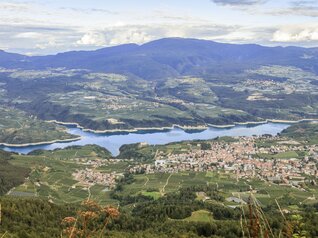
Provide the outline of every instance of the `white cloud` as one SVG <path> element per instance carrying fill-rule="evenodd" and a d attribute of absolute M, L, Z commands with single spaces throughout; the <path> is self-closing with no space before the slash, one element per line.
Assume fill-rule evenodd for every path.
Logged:
<path fill-rule="evenodd" d="M 55 47 L 59 46 L 59 45 L 56 41 L 55 39 L 49 39 L 48 41 L 43 43 L 39 43 L 35 45 L 35 48 L 42 50 Z"/>
<path fill-rule="evenodd" d="M 104 46 L 106 44 L 106 40 L 104 34 L 96 32 L 88 32 L 83 35 L 81 39 L 76 42 L 78 45 L 95 46 Z"/>
<path fill-rule="evenodd" d="M 318 43 L 317 34 L 318 28 L 309 24 L 315 24 L 314 17 L 318 17 L 318 0 L 288 0 L 280 2 L 272 0 L 216 0 L 202 1 L 202 7 L 192 8 L 186 0 L 184 6 L 165 3 L 161 3 L 154 7 L 147 4 L 141 8 L 138 6 L 131 8 L 104 3 L 98 4 L 93 8 L 81 4 L 68 4 L 66 8 L 60 1 L 44 1 L 22 0 L 0 0 L 0 48 L 13 52 L 35 54 L 49 54 L 71 50 L 89 50 L 126 43 L 134 43 L 141 44 L 153 40 L 166 37 L 179 37 L 204 39 L 232 43 L 256 43 L 266 45 L 288 45 L 313 46 Z M 298 27 L 286 27 L 296 23 Z M 189 2 L 197 3 L 195 0 L 189 0 Z M 91 7 L 97 1 L 92 1 Z"/>
<path fill-rule="evenodd" d="M 240 6 L 244 5 L 245 6 L 252 5 L 261 4 L 267 1 L 265 0 L 210 0 L 213 2 L 220 5 L 225 5 L 236 6 Z"/>
<path fill-rule="evenodd" d="M 61 7 L 58 9 L 66 11 L 70 11 L 79 13 L 90 14 L 97 14 L 95 13 L 106 14 L 115 15 L 119 14 L 118 12 L 105 9 L 99 8 L 85 8 L 68 7 Z"/>
<path fill-rule="evenodd" d="M 318 27 L 298 28 L 299 27 L 294 28 L 290 27 L 285 29 L 280 29 L 275 32 L 274 33 L 271 41 L 276 42 L 307 42 L 318 41 Z"/>
<path fill-rule="evenodd" d="M 238 31 L 234 31 L 228 34 L 213 37 L 210 39 L 217 40 L 221 40 L 227 42 L 241 42 L 256 41 L 257 36 L 252 32 L 250 32 L 242 30 L 240 32 L 240 30 Z"/>
<path fill-rule="evenodd" d="M 29 4 L 25 3 L 17 3 L 4 2 L 0 3 L 0 8 L 1 10 L 10 11 L 19 11 L 17 12 L 25 11 L 29 9 Z"/>
<path fill-rule="evenodd" d="M 121 23 L 114 24 L 114 25 L 102 28 L 85 29 L 68 27 L 63 28 L 51 26 L 52 27 L 26 25 L 22 26 L 13 25 L 9 26 L 0 26 L 0 46 L 7 49 L 12 52 L 40 54 L 49 54 L 72 50 L 91 50 L 104 47 L 117 45 L 121 44 L 132 43 L 142 44 L 154 40 L 166 37 L 176 37 L 195 38 L 221 41 L 219 42 L 263 43 L 272 37 L 273 30 L 264 29 L 254 28 L 248 29 L 238 25 L 198 24 L 188 24 L 184 23 L 176 24 L 146 24 L 142 25 L 134 24 L 130 25 Z M 20 48 L 15 48 L 18 44 Z"/>
<path fill-rule="evenodd" d="M 16 38 L 31 39 L 38 39 L 43 37 L 44 35 L 42 33 L 34 32 L 21 32 L 23 33 L 19 33 L 14 36 Z"/>
<path fill-rule="evenodd" d="M 314 17 L 318 17 L 318 7 L 316 6 L 300 6 L 296 7 L 293 7 L 281 9 L 272 9 L 265 11 L 263 12 L 268 15 L 279 16 L 301 16 Z"/>
<path fill-rule="evenodd" d="M 182 23 L 176 24 L 147 24 L 141 25 L 135 24 L 115 23 L 104 28 L 89 28 L 85 29 L 68 26 L 63 27 L 55 26 L 19 25 L 0 25 L 0 47 L 12 52 L 25 53 L 37 55 L 42 54 L 49 54 L 72 50 L 91 50 L 104 47 L 122 44 L 131 43 L 143 44 L 152 40 L 168 37 L 179 37 L 205 39 L 231 43 L 254 43 L 266 45 L 296 45 L 311 46 L 318 41 L 318 29 L 317 24 L 305 27 L 301 25 L 285 27 L 283 25 L 280 27 L 249 27 L 238 25 L 231 25 L 199 23 L 195 24 Z"/>
<path fill-rule="evenodd" d="M 149 41 L 153 39 L 154 37 L 149 35 L 147 32 L 141 30 L 135 29 L 125 29 L 123 30 L 115 31 L 114 35 L 112 37 L 109 42 L 109 45 L 116 45 L 128 43 L 134 43 L 141 44 Z"/>

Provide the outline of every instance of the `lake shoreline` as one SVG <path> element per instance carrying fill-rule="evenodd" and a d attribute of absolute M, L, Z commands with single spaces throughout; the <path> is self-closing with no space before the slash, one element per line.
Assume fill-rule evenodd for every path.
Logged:
<path fill-rule="evenodd" d="M 255 135 L 259 136 L 265 134 L 276 135 L 291 125 L 286 123 L 262 123 L 258 122 L 257 124 L 253 123 L 247 123 L 255 126 L 240 125 L 232 126 L 225 128 L 218 128 L 210 126 L 208 130 L 207 127 L 195 127 L 197 130 L 192 127 L 182 127 L 185 129 L 180 129 L 176 127 L 172 128 L 172 130 L 167 130 L 160 132 L 152 130 L 153 131 L 143 131 L 139 133 L 112 133 L 102 134 L 82 131 L 84 130 L 77 128 L 74 124 L 66 123 L 69 125 L 74 125 L 68 127 L 68 133 L 79 136 L 82 138 L 77 141 L 62 143 L 56 143 L 50 144 L 46 143 L 42 145 L 26 146 L 24 147 L 20 145 L 17 147 L 0 147 L 2 149 L 6 151 L 15 152 L 21 154 L 27 154 L 35 150 L 50 150 L 66 148 L 70 146 L 82 146 L 91 144 L 95 144 L 108 150 L 114 157 L 118 155 L 122 146 L 125 145 L 140 143 L 145 143 L 153 145 L 160 145 L 183 141 L 206 140 L 210 140 L 218 137 L 227 136 L 233 137 L 242 136 L 251 136 Z"/>
<path fill-rule="evenodd" d="M 106 134 L 127 133 L 150 132 L 152 131 L 161 132 L 168 130 L 172 130 L 176 128 L 181 129 L 185 131 L 198 130 L 206 130 L 210 128 L 217 128 L 221 129 L 232 128 L 239 125 L 260 125 L 270 123 L 278 123 L 293 124 L 302 122 L 306 121 L 310 122 L 311 121 L 318 121 L 318 119 L 303 119 L 296 121 L 288 120 L 269 119 L 261 121 L 241 122 L 236 122 L 232 124 L 222 125 L 217 125 L 211 124 L 196 126 L 183 126 L 175 124 L 169 127 L 148 127 L 144 128 L 124 129 L 102 130 L 97 130 L 87 129 L 77 123 L 67 122 L 63 122 L 55 120 L 50 120 L 46 122 L 56 123 L 60 125 L 69 126 L 74 126 L 84 132 L 88 132 L 96 134 Z M 80 136 L 68 139 L 38 142 L 32 143 L 15 144 L 5 143 L 0 143 L 0 147 L 17 148 L 21 148 L 31 146 L 36 146 L 49 145 L 57 143 L 65 143 L 77 141 L 81 140 L 83 138 Z"/>
<path fill-rule="evenodd" d="M 86 128 L 75 122 L 63 122 L 55 120 L 50 120 L 46 122 L 48 122 L 55 123 L 60 125 L 71 126 L 75 126 L 85 132 L 89 132 L 98 134 L 117 133 L 129 133 L 147 131 L 158 131 L 158 132 L 167 130 L 171 130 L 175 128 L 179 128 L 186 131 L 187 130 L 205 130 L 209 128 L 209 127 L 218 128 L 230 128 L 234 127 L 238 125 L 259 125 L 269 123 L 279 123 L 294 124 L 302 122 L 318 121 L 318 119 L 312 119 L 290 120 L 268 119 L 261 121 L 234 122 L 233 124 L 218 125 L 214 124 L 210 124 L 195 126 L 184 126 L 176 124 L 171 125 L 173 126 L 161 127 L 147 127 L 143 128 L 123 129 L 119 129 L 99 130 L 95 130 Z"/>
<path fill-rule="evenodd" d="M 56 140 L 40 142 L 29 143 L 19 144 L 1 143 L 0 142 L 0 146 L 6 147 L 17 148 L 23 147 L 34 146 L 48 145 L 56 143 L 64 143 L 78 141 L 82 139 L 82 138 L 83 137 L 79 136 L 75 138 L 66 139 Z"/>

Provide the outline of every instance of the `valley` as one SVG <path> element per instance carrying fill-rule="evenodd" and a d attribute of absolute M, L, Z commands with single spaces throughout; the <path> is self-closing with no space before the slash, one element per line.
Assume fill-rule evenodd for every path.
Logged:
<path fill-rule="evenodd" d="M 149 1 L 53 0 L 0 0 L 0 238 L 318 238 L 318 0 L 195 0 Z"/>
<path fill-rule="evenodd" d="M 243 237 L 252 229 L 249 224 L 255 221 L 274 238 L 292 226 L 295 234 L 305 230 L 306 237 L 317 237 L 318 157 L 317 136 L 318 102 L 318 85 L 317 52 L 315 48 L 283 47 L 226 44 L 202 40 L 175 38 L 167 38 L 140 45 L 130 44 L 90 51 L 76 51 L 44 56 L 29 56 L 0 52 L 0 150 L 0 163 L 1 204 L 4 220 L 0 227 L 0 237 L 63 237 L 74 221 L 82 217 L 92 219 L 91 229 L 100 223 L 101 218 L 115 218 L 106 224 L 108 237 Z"/>

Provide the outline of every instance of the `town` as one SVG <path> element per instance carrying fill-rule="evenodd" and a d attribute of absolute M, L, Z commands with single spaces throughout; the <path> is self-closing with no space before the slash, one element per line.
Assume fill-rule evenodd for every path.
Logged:
<path fill-rule="evenodd" d="M 169 153 L 163 149 L 156 151 L 153 160 L 143 162 L 139 162 L 131 158 L 92 159 L 78 158 L 70 159 L 79 164 L 84 165 L 85 168 L 77 170 L 72 174 L 75 180 L 79 181 L 80 184 L 89 187 L 97 184 L 102 185 L 109 189 L 115 188 L 118 180 L 124 176 L 123 170 L 120 172 L 112 170 L 108 172 L 99 169 L 102 167 L 112 166 L 121 163 L 126 163 L 126 173 L 137 174 L 146 173 L 144 174 L 191 172 L 212 172 L 229 174 L 237 180 L 243 179 L 247 180 L 252 179 L 258 179 L 265 182 L 273 183 L 297 188 L 303 190 L 303 183 L 309 183 L 315 186 L 317 182 L 315 179 L 318 175 L 318 144 L 306 145 L 281 136 L 262 135 L 264 136 L 238 137 L 233 137 L 230 141 L 222 140 L 200 141 L 193 144 L 189 142 L 186 148 L 181 151 Z M 141 142 L 140 147 L 150 146 Z"/>
<path fill-rule="evenodd" d="M 237 179 L 249 179 L 256 178 L 261 180 L 283 185 L 288 185 L 302 189 L 302 184 L 306 181 L 316 183 L 313 178 L 318 176 L 317 164 L 318 160 L 318 145 L 302 145 L 294 141 L 284 141 L 282 137 L 271 137 L 270 140 L 278 142 L 270 146 L 265 147 L 257 145 L 270 139 L 266 136 L 255 136 L 253 137 L 238 137 L 236 142 L 227 142 L 221 141 L 208 143 L 208 149 L 199 149 L 203 146 L 199 143 L 196 148 L 186 152 L 166 155 L 161 151 L 158 151 L 154 163 L 150 164 L 141 164 L 136 166 L 132 166 L 127 170 L 131 173 L 176 173 L 185 171 L 200 172 L 212 171 L 230 173 Z"/>

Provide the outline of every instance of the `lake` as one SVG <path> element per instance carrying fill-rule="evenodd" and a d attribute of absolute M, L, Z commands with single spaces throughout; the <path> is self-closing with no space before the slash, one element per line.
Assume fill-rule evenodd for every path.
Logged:
<path fill-rule="evenodd" d="M 108 134 L 110 133 L 101 134 L 90 132 L 86 132 L 76 127 L 68 127 L 68 133 L 79 135 L 83 138 L 77 141 L 61 143 L 55 143 L 47 145 L 43 145 L 20 147 L 0 147 L 2 149 L 9 151 L 25 154 L 37 149 L 50 150 L 58 148 L 64 148 L 69 146 L 78 145 L 96 144 L 107 149 L 115 156 L 119 154 L 119 149 L 122 145 L 143 142 L 150 144 L 164 144 L 188 140 L 202 140 L 213 139 L 222 136 L 247 136 L 269 134 L 276 135 L 291 125 L 282 123 L 264 123 L 266 124 L 248 125 L 238 125 L 231 127 L 225 128 L 209 127 L 208 129 L 200 131 L 185 131 L 179 128 L 174 128 L 170 130 L 161 131 L 124 133 Z"/>

